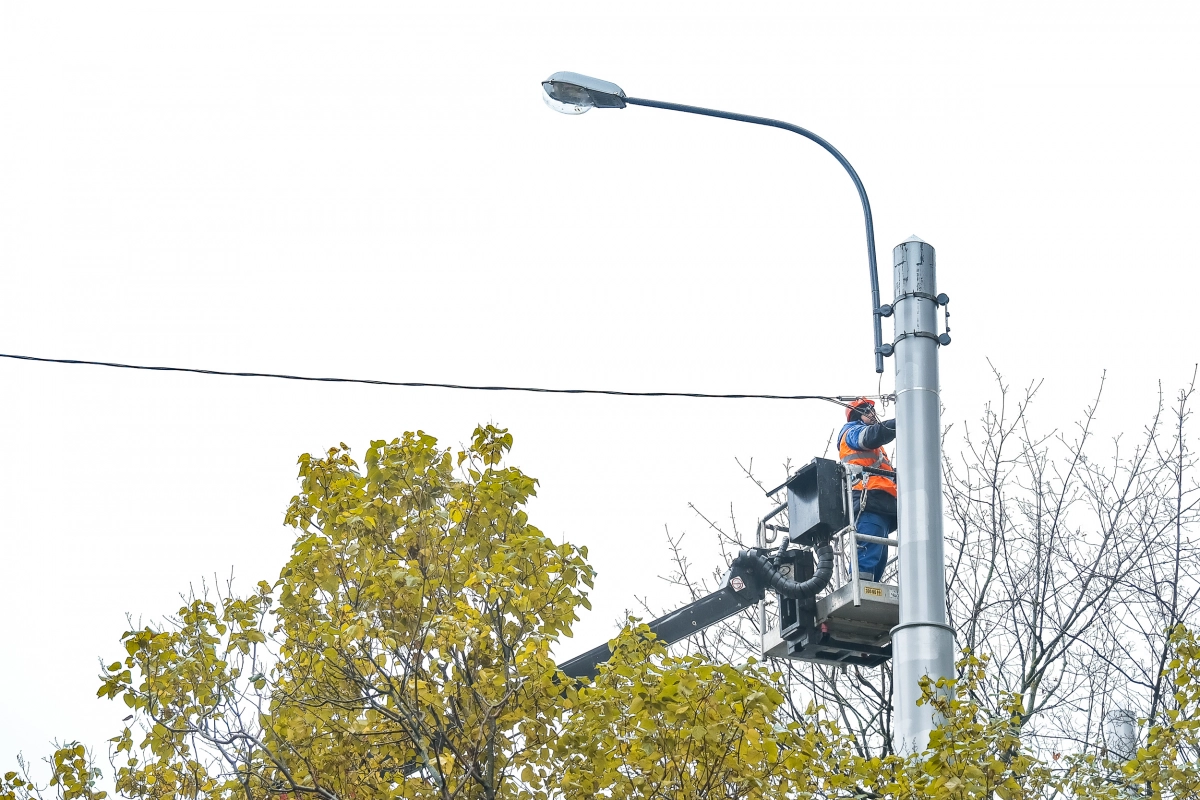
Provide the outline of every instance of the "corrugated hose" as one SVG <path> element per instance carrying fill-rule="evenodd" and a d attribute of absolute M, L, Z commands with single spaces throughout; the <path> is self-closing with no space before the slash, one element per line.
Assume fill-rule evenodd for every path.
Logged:
<path fill-rule="evenodd" d="M 825 542 L 815 548 L 818 561 L 813 576 L 805 581 L 797 581 L 784 576 L 768 557 L 758 552 L 747 550 L 742 551 L 732 560 L 731 568 L 745 568 L 750 570 L 781 597 L 794 598 L 812 598 L 829 584 L 834 571 L 834 551 L 831 543 Z M 788 546 L 786 541 L 780 552 Z"/>

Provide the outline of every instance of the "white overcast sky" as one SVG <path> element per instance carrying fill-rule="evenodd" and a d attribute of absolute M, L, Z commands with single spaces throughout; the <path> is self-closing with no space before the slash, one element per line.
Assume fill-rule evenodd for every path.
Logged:
<path fill-rule="evenodd" d="M 541 103 L 539 81 L 562 69 L 614 80 L 632 95 L 781 118 L 823 134 L 855 164 L 873 201 L 885 299 L 891 296 L 891 247 L 915 233 L 937 247 L 940 289 L 950 294 L 954 344 L 941 352 L 946 422 L 974 421 L 993 394 L 988 358 L 1015 384 L 1047 379 L 1035 419 L 1046 428 L 1074 420 L 1108 370 L 1105 431 L 1138 430 L 1152 412 L 1160 378 L 1170 391 L 1186 381 L 1196 360 L 1199 7 L 1193 3 L 278 3 L 0 3 L 0 353 L 397 380 L 648 390 L 844 394 L 876 391 L 861 210 L 849 179 L 822 149 L 790 133 L 642 108 L 557 116 Z M 713 540 L 688 503 L 750 531 L 766 504 L 733 461 L 752 459 L 766 481 L 821 452 L 841 413 L 825 403 L 605 399 L 307 384 L 0 361 L 0 632 L 0 763 L 45 753 L 52 737 L 104 746 L 126 708 L 94 698 L 98 660 L 118 657 L 126 612 L 149 619 L 174 610 L 190 583 L 234 573 L 243 586 L 275 577 L 290 543 L 282 512 L 295 490 L 296 455 L 345 441 L 361 454 L 368 441 L 420 428 L 456 445 L 480 422 L 498 421 L 517 437 L 511 461 L 542 480 L 532 519 L 551 535 L 587 545 L 600 574 L 591 611 L 561 652 L 567 657 L 604 639 L 636 593 L 662 608 L 679 599 L 655 577 L 668 571 L 663 526 L 687 533 L 693 559 L 710 568 Z"/>

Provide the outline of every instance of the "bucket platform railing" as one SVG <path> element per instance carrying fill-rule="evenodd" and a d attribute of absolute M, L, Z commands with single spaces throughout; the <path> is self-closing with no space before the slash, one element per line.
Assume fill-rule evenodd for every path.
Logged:
<path fill-rule="evenodd" d="M 757 527 L 759 548 L 772 547 L 785 532 L 802 548 L 812 546 L 822 535 L 829 536 L 835 552 L 835 573 L 824 593 L 811 600 L 780 599 L 769 594 L 759 606 L 763 657 L 783 658 L 839 666 L 848 665 L 877 666 L 891 657 L 891 630 L 899 621 L 899 586 L 894 582 L 865 580 L 858 569 L 858 544 L 872 543 L 897 548 L 897 540 L 858 533 L 853 515 L 853 485 L 860 482 L 864 473 L 893 477 L 895 473 L 816 458 L 784 484 L 768 494 L 773 495 L 786 488 L 789 500 L 761 519 Z M 812 551 L 801 549 L 790 559 L 797 578 L 804 579 L 812 572 Z"/>

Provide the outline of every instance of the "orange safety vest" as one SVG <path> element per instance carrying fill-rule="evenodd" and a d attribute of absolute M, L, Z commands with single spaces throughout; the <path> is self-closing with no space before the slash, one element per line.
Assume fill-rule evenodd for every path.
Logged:
<path fill-rule="evenodd" d="M 869 450 L 856 450 L 849 447 L 846 442 L 846 432 L 839 438 L 839 459 L 841 463 L 858 465 L 864 467 L 894 471 L 885 451 L 882 447 Z M 895 482 L 887 477 L 876 475 L 867 475 L 866 480 L 866 490 L 880 490 L 897 497 L 897 490 Z M 863 488 L 861 479 L 853 488 L 859 490 Z"/>

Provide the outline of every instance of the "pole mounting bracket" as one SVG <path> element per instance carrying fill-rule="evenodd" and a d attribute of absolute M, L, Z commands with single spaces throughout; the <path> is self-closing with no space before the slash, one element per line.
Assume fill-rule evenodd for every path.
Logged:
<path fill-rule="evenodd" d="M 948 333 L 938 334 L 925 331 L 911 331 L 907 332 L 903 332 L 897 335 L 894 341 L 893 347 L 905 338 L 916 337 L 931 339 L 941 345 L 947 345 L 951 342 Z"/>

